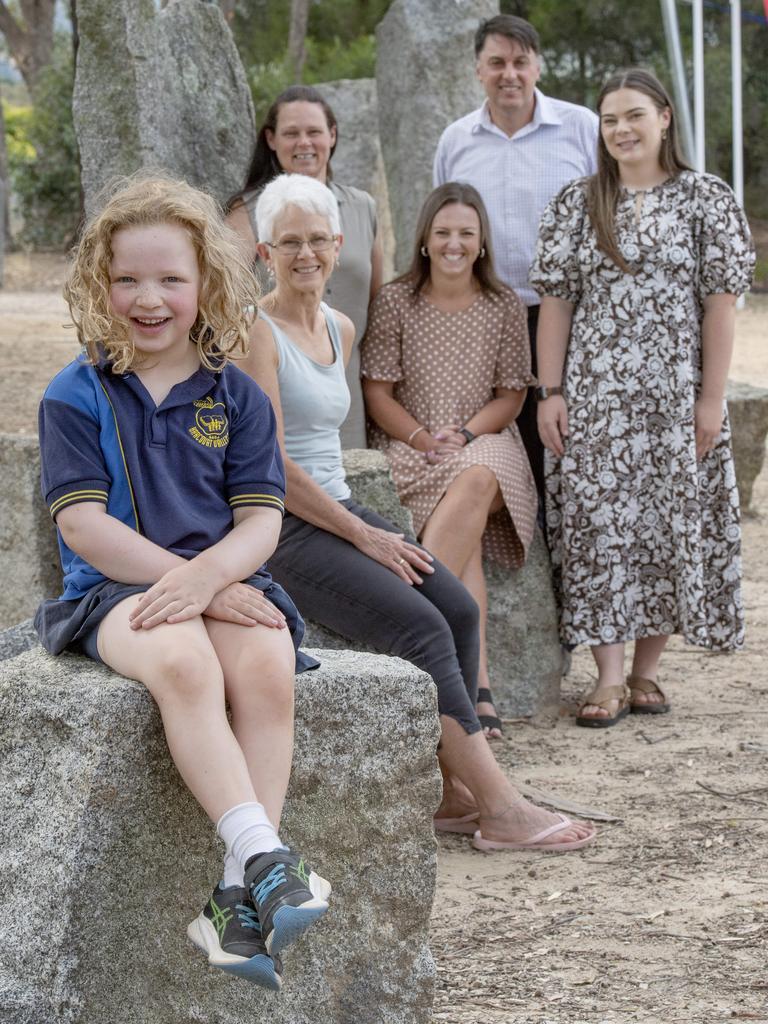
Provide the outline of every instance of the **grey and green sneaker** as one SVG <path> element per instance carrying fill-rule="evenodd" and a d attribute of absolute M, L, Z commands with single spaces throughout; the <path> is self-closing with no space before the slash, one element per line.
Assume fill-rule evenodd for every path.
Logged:
<path fill-rule="evenodd" d="M 331 884 L 311 870 L 302 857 L 286 849 L 279 849 L 250 859 L 245 866 L 245 884 L 257 911 L 267 952 L 272 956 L 279 954 L 285 947 L 295 941 L 318 919 L 326 913 Z"/>
<path fill-rule="evenodd" d="M 257 912 L 245 888 L 238 886 L 223 887 L 217 886 L 208 902 L 196 919 L 188 925 L 187 934 L 190 940 L 208 956 L 208 962 L 213 966 L 267 988 L 279 991 L 282 985 L 282 965 L 278 957 L 268 955 Z"/>

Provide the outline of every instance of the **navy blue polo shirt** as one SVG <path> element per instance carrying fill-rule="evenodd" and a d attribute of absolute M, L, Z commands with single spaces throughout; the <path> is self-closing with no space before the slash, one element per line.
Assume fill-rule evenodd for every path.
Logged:
<path fill-rule="evenodd" d="M 202 367 L 186 380 L 175 385 L 158 407 L 135 373 L 113 374 L 109 365 L 93 366 L 80 357 L 63 369 L 48 386 L 40 406 L 39 417 L 43 496 L 54 519 L 60 510 L 76 502 L 93 501 L 104 503 L 108 513 L 164 548 L 188 560 L 221 540 L 232 529 L 234 508 L 260 506 L 284 511 L 285 477 L 276 436 L 276 422 L 270 401 L 255 382 L 231 363 L 217 374 Z M 77 599 L 106 577 L 66 546 L 59 533 L 65 600 Z"/>

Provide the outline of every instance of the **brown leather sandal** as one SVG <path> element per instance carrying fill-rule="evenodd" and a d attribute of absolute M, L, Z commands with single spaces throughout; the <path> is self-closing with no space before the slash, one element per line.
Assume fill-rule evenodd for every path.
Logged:
<path fill-rule="evenodd" d="M 635 675 L 628 675 L 626 683 L 630 691 L 630 707 L 631 713 L 638 714 L 655 715 L 668 713 L 671 707 L 661 687 L 654 681 Z M 652 702 L 638 701 L 634 698 L 636 693 L 657 693 L 661 695 L 663 702 Z"/>
<path fill-rule="evenodd" d="M 630 691 L 626 685 L 617 685 L 597 687 L 584 698 L 575 721 L 578 726 L 593 728 L 607 728 L 613 726 L 630 713 Z M 607 706 L 611 700 L 618 700 L 618 707 L 614 715 L 610 717 L 583 716 L 581 713 L 586 705 L 595 705 L 602 708 Z"/>

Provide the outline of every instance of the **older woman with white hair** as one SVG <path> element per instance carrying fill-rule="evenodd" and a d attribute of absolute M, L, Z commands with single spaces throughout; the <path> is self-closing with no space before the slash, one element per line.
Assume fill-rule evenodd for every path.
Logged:
<path fill-rule="evenodd" d="M 266 185 L 256 207 L 260 254 L 274 278 L 274 288 L 263 298 L 252 332 L 250 353 L 243 365 L 271 398 L 277 419 L 287 476 L 286 513 L 278 548 L 269 562 L 273 578 L 288 589 L 302 614 L 372 650 L 405 658 L 430 674 L 436 684 L 442 731 L 439 756 L 445 780 L 444 798 L 435 820 L 437 829 L 474 834 L 474 846 L 486 850 L 503 848 L 565 851 L 583 846 L 595 836 L 593 828 L 527 803 L 498 767 L 475 712 L 479 648 L 478 607 L 460 581 L 418 544 L 380 516 L 352 500 L 345 478 L 338 432 L 350 402 L 344 369 L 355 336 L 351 320 L 321 301 L 342 243 L 336 199 L 325 185 L 303 175 L 283 175 Z"/>

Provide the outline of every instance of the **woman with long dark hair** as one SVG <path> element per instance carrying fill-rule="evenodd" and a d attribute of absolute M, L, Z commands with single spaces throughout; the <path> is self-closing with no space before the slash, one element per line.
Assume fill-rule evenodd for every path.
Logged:
<path fill-rule="evenodd" d="M 494 271 L 488 218 L 479 193 L 469 184 L 451 182 L 436 188 L 425 201 L 419 219 L 409 272 L 379 291 L 373 303 L 363 347 L 363 385 L 368 413 L 378 427 L 371 442 L 387 454 L 402 502 L 411 510 L 417 537 L 463 582 L 479 605 L 481 635 L 478 715 L 488 735 L 499 736 L 501 725 L 492 703 L 485 644 L 486 592 L 483 553 L 507 569 L 520 568 L 533 535 L 538 500 L 529 464 L 515 421 L 532 378 L 525 309 L 515 293 L 499 281 Z"/>
<path fill-rule="evenodd" d="M 366 447 L 365 420 L 360 381 L 358 346 L 366 327 L 369 302 L 382 283 L 383 257 L 377 226 L 375 202 L 367 192 L 333 181 L 330 163 L 338 141 L 338 125 L 333 111 L 320 92 L 310 86 L 291 86 L 276 98 L 259 130 L 250 168 L 243 189 L 229 199 L 227 221 L 247 243 L 256 262 L 258 237 L 255 216 L 256 203 L 264 186 L 282 173 L 299 173 L 316 179 L 330 188 L 339 205 L 343 243 L 335 270 L 326 288 L 325 301 L 349 316 L 355 326 L 355 342 L 346 372 L 351 399 L 350 411 L 341 429 L 342 447 Z M 264 292 L 272 287 L 262 262 L 259 273 Z"/>
<path fill-rule="evenodd" d="M 749 287 L 755 257 L 745 217 L 728 186 L 713 175 L 693 173 L 679 156 L 673 103 L 656 77 L 640 68 L 611 76 L 598 98 L 600 132 L 597 175 L 566 185 L 544 213 L 531 281 L 543 297 L 538 331 L 540 436 L 548 450 L 546 472 L 547 517 L 564 643 L 590 645 L 598 670 L 598 682 L 580 709 L 577 725 L 609 727 L 629 713 L 660 714 L 670 709 L 657 678 L 659 660 L 670 635 L 681 633 L 689 643 L 723 652 L 743 644 L 738 499 L 724 392 L 733 342 L 735 298 Z M 624 646 L 634 640 L 631 672 L 624 681 Z"/>

